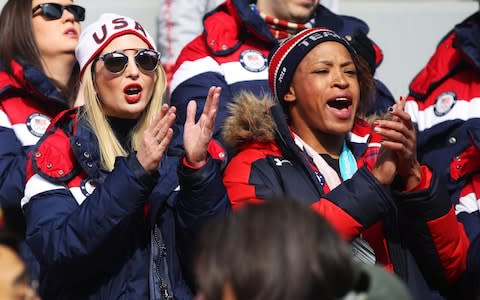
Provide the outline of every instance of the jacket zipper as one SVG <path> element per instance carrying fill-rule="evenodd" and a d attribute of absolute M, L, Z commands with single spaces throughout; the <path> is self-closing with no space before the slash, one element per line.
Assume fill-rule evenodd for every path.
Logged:
<path fill-rule="evenodd" d="M 160 282 L 160 292 L 164 300 L 173 300 L 174 298 L 169 292 L 168 285 L 165 280 L 161 277 L 161 272 L 160 268 L 161 264 L 161 260 L 165 257 L 166 257 L 166 248 L 161 241 L 162 239 L 159 228 L 158 228 L 156 224 L 155 227 L 154 232 L 155 242 L 158 248 L 159 254 L 157 258 L 156 259 L 156 275 Z M 168 276 L 168 274 L 165 275 Z"/>

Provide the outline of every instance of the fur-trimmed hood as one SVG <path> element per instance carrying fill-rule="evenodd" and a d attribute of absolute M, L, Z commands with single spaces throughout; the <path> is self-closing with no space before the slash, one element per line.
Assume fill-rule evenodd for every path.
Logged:
<path fill-rule="evenodd" d="M 235 151 L 237 151 L 249 144 L 253 142 L 266 143 L 274 141 L 275 137 L 275 132 L 276 126 L 269 109 L 277 102 L 269 95 L 257 96 L 250 92 L 244 91 L 234 97 L 232 102 L 228 104 L 229 116 L 225 120 L 223 125 L 222 134 L 226 146 Z"/>

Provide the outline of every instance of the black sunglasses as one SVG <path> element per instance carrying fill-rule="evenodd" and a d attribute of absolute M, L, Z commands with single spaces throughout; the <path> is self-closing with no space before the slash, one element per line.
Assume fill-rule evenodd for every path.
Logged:
<path fill-rule="evenodd" d="M 55 20 L 61 18 L 65 9 L 69 12 L 74 16 L 75 21 L 80 22 L 85 20 L 85 8 L 78 5 L 63 5 L 56 3 L 45 3 L 35 6 L 32 10 L 32 15 L 40 8 L 43 16 L 51 20 Z"/>
<path fill-rule="evenodd" d="M 114 52 L 107 53 L 98 57 L 97 60 L 102 60 L 106 69 L 110 72 L 114 74 L 119 74 L 123 72 L 126 68 L 128 64 L 129 60 L 128 56 L 122 52 L 118 51 L 112 51 Z M 139 49 L 134 56 L 135 62 L 142 70 L 150 72 L 155 71 L 159 63 L 160 56 L 160 52 L 150 49 Z"/>

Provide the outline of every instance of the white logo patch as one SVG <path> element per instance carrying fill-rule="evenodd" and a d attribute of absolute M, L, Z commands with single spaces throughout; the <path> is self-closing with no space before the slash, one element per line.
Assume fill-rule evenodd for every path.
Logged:
<path fill-rule="evenodd" d="M 50 124 L 50 118 L 47 116 L 43 114 L 39 113 L 34 113 L 27 117 L 26 125 L 28 129 L 31 134 L 37 137 L 41 137 L 46 131 L 48 127 Z"/>
<path fill-rule="evenodd" d="M 281 160 L 278 158 L 274 158 L 274 159 L 276 166 L 283 166 L 283 164 L 287 164 L 292 165 L 292 164 L 289 160 L 283 159 L 285 160 Z"/>
<path fill-rule="evenodd" d="M 438 97 L 434 106 L 434 111 L 435 115 L 439 117 L 444 115 L 446 114 L 452 109 L 456 102 L 456 94 L 453 92 L 444 92 Z"/>
<path fill-rule="evenodd" d="M 250 49 L 243 51 L 240 55 L 240 62 L 242 66 L 242 67 L 251 72 L 260 72 L 266 69 L 267 67 L 267 60 L 263 55 L 262 53 L 256 50 Z"/>

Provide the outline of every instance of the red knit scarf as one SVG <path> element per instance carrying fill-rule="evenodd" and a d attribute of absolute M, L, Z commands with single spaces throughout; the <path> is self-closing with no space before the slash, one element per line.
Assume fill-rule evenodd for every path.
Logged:
<path fill-rule="evenodd" d="M 306 23 L 302 24 L 290 22 L 273 17 L 267 15 L 260 11 L 258 11 L 260 17 L 265 21 L 269 28 L 273 36 L 278 40 L 282 40 L 291 36 L 305 29 L 313 27 L 313 19 Z"/>

